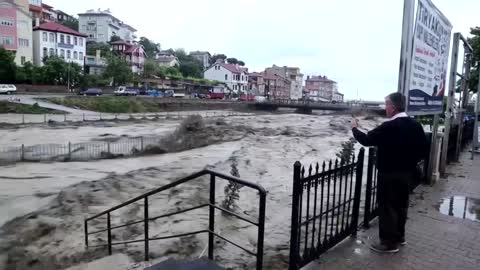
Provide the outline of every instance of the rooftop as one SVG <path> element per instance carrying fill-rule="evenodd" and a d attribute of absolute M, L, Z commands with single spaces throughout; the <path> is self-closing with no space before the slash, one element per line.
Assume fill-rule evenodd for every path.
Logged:
<path fill-rule="evenodd" d="M 312 76 L 307 78 L 307 81 L 311 81 L 326 82 L 336 83 L 336 82 L 330 79 L 329 80 L 327 76 L 323 76 L 319 75 L 321 76 Z"/>
<path fill-rule="evenodd" d="M 83 34 L 72 29 L 63 25 L 53 22 L 48 22 L 44 23 L 39 26 L 33 28 L 33 31 L 40 30 L 55 32 L 57 32 L 74 35 L 78 36 L 87 37 L 87 35 Z"/>
<path fill-rule="evenodd" d="M 227 64 L 223 63 L 225 64 L 219 64 L 223 67 L 233 73 L 237 73 L 248 72 L 248 68 L 244 68 L 239 66 L 235 64 Z"/>
<path fill-rule="evenodd" d="M 138 31 L 135 28 L 125 23 L 113 15 L 112 14 L 110 10 L 110 9 L 103 10 L 99 9 L 98 10 L 90 9 L 83 13 L 79 13 L 78 16 L 106 16 L 110 17 L 119 22 L 123 27 L 128 28 L 132 31 L 134 32 Z"/>

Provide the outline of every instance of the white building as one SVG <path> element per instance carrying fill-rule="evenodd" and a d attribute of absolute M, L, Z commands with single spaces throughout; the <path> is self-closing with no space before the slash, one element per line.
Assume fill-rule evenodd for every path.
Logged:
<path fill-rule="evenodd" d="M 211 55 L 209 52 L 205 51 L 192 51 L 194 52 L 190 52 L 190 56 L 191 56 L 201 62 L 205 70 L 206 69 L 210 66 L 210 61 Z"/>
<path fill-rule="evenodd" d="M 171 53 L 168 51 L 161 51 L 155 55 L 155 60 L 158 64 L 160 66 L 168 67 L 172 67 L 179 66 L 180 64 L 179 59 L 174 55 L 176 54 Z"/>
<path fill-rule="evenodd" d="M 266 68 L 266 72 L 269 73 L 277 74 L 283 77 L 288 79 L 291 82 L 290 87 L 290 99 L 294 100 L 298 100 L 302 98 L 303 94 L 303 79 L 304 75 L 300 72 L 300 68 L 294 67 L 290 67 L 284 66 L 282 67 L 274 65 L 270 68 Z"/>
<path fill-rule="evenodd" d="M 108 9 L 103 11 L 99 10 L 95 11 L 96 10 L 89 10 L 84 13 L 78 14 L 79 18 L 79 31 L 84 34 L 88 35 L 88 41 L 102 42 L 105 43 L 110 42 L 112 36 L 117 36 L 121 39 L 127 42 L 133 41 L 138 37 L 134 34 L 137 30 L 131 26 L 123 22 L 117 18 L 112 15 Z"/>
<path fill-rule="evenodd" d="M 215 80 L 226 84 L 229 90 L 233 91 L 234 93 L 247 92 L 248 88 L 248 69 L 241 67 L 237 64 L 216 63 L 204 72 L 204 79 Z"/>
<path fill-rule="evenodd" d="M 29 13 L 20 8 L 17 8 L 17 45 L 18 43 L 16 54 L 15 61 L 17 65 L 22 66 L 27 62 L 33 63 L 33 42 L 32 35 L 33 35 L 31 26 L 32 18 Z"/>
<path fill-rule="evenodd" d="M 80 33 L 65 26 L 52 22 L 47 22 L 33 28 L 33 46 L 34 64 L 38 66 L 43 66 L 43 59 L 47 56 L 51 56 L 56 55 L 64 59 L 65 61 L 75 63 L 83 67 L 84 63 L 84 57 L 86 54 L 86 35 Z"/>

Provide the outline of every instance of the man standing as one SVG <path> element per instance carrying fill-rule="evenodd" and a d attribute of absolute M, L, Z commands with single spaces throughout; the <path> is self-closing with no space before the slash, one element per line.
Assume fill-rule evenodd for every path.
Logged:
<path fill-rule="evenodd" d="M 377 164 L 378 172 L 377 197 L 379 216 L 379 233 L 380 243 L 372 244 L 370 248 L 375 251 L 380 252 L 394 253 L 399 251 L 399 245 L 405 245 L 405 229 L 409 200 L 409 186 L 412 182 L 417 163 L 427 156 L 428 143 L 422 126 L 405 113 L 405 97 L 399 93 L 392 93 L 385 98 L 386 114 L 390 119 L 375 129 L 366 134 L 358 129 L 358 120 L 352 119 L 352 132 L 357 141 L 364 146 L 377 146 Z"/>

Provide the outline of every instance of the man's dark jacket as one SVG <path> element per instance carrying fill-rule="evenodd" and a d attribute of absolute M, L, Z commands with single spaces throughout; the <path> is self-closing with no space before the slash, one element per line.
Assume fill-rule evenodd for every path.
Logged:
<path fill-rule="evenodd" d="M 353 127 L 353 135 L 359 143 L 365 146 L 375 146 L 378 148 L 377 156 L 378 160 L 377 167 L 380 173 L 414 173 L 417 163 L 428 156 L 428 142 L 422 126 L 413 119 L 409 117 L 400 117 L 384 122 L 383 124 L 366 134 Z"/>

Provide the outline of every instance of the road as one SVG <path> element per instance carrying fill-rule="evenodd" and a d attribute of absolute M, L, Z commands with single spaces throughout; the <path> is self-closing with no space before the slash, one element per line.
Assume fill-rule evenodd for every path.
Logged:
<path fill-rule="evenodd" d="M 40 100 L 39 98 L 61 97 L 61 95 L 47 95 L 49 96 L 44 95 L 40 96 L 26 95 L 0 95 L 0 100 L 8 101 L 12 98 L 20 100 L 15 102 L 28 105 L 32 105 L 36 103 L 41 107 L 54 110 L 61 111 L 72 114 L 98 114 L 97 112 L 85 110 L 77 109 L 60 105 L 55 104 L 48 102 Z"/>

